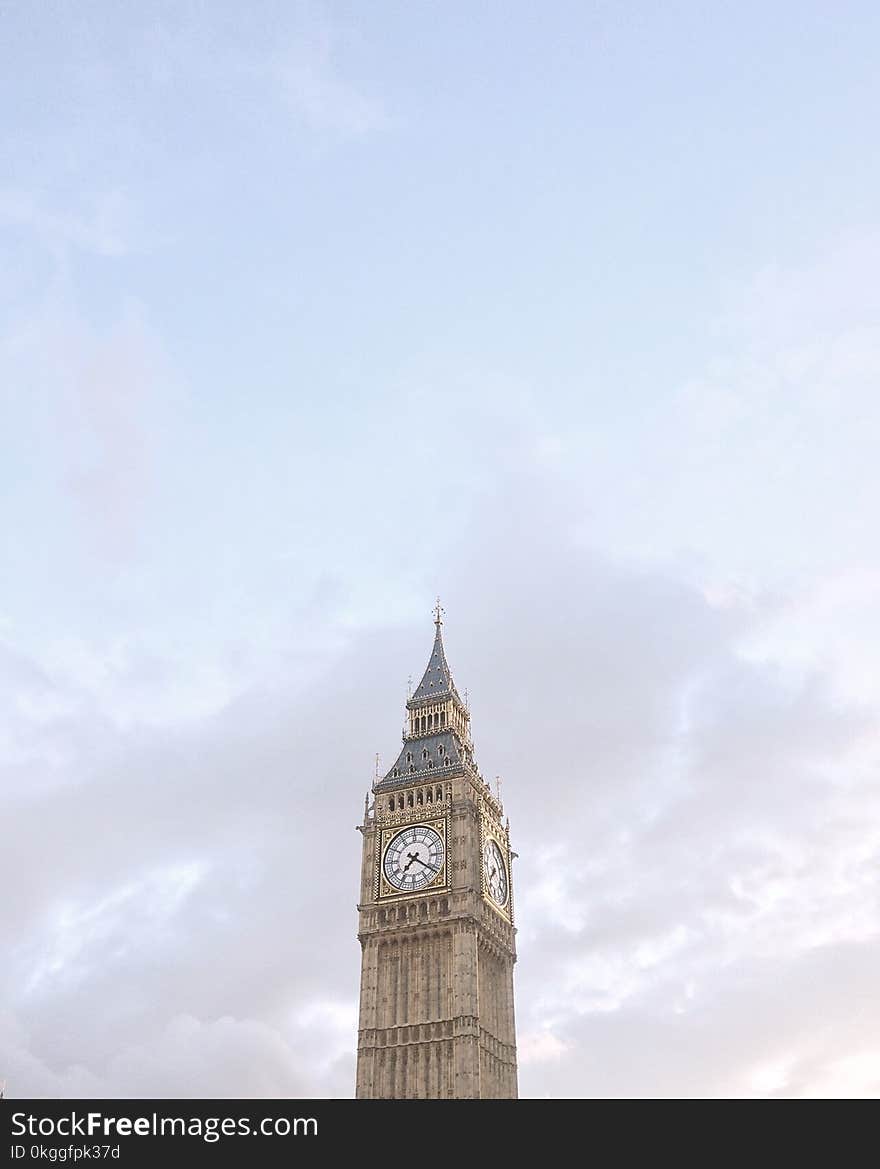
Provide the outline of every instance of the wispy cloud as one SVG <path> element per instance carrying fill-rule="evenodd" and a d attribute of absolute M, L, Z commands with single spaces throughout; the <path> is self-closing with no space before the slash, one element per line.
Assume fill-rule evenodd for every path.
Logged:
<path fill-rule="evenodd" d="M 381 99 L 365 92 L 344 76 L 339 60 L 339 32 L 328 24 L 324 23 L 303 34 L 284 52 L 280 54 L 272 68 L 272 74 L 284 99 L 294 114 L 314 130 L 324 130 L 360 137 L 388 129 L 394 122 Z"/>
<path fill-rule="evenodd" d="M 130 249 L 129 225 L 131 212 L 130 201 L 119 191 L 107 192 L 98 197 L 91 215 L 77 216 L 50 210 L 33 194 L 25 191 L 6 189 L 0 191 L 0 223 L 29 230 L 50 246 L 64 245 L 103 256 L 118 257 L 125 255 Z"/>

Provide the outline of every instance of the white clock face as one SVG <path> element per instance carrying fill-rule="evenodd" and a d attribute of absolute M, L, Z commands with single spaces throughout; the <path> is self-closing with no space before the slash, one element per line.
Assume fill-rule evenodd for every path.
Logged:
<path fill-rule="evenodd" d="M 506 868 L 500 848 L 494 839 L 490 839 L 485 842 L 483 859 L 486 887 L 492 899 L 501 907 L 506 905 L 508 898 L 508 881 Z"/>
<path fill-rule="evenodd" d="M 389 883 L 397 889 L 406 892 L 416 892 L 426 887 L 441 871 L 445 857 L 445 846 L 442 838 L 436 830 L 426 825 L 413 825 L 405 828 L 395 835 L 386 848 L 383 863 L 384 874 Z"/>

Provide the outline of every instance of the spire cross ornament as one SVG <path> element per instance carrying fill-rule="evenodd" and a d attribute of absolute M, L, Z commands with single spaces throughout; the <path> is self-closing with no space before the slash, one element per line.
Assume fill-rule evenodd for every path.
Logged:
<path fill-rule="evenodd" d="M 439 596 L 438 595 L 434 611 L 435 615 L 435 626 L 439 629 L 442 624 L 442 619 L 441 615 L 445 612 L 441 605 Z"/>

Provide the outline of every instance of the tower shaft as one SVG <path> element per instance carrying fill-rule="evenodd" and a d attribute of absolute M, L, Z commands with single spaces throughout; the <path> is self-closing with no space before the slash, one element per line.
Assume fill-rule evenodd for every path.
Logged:
<path fill-rule="evenodd" d="M 360 1098 L 509 1098 L 518 1095 L 512 970 L 516 959 L 511 886 L 509 837 L 500 804 L 481 776 L 473 758 L 467 710 L 455 690 L 443 648 L 438 607 L 434 647 L 425 676 L 407 703 L 408 718 L 402 751 L 394 766 L 374 785 L 373 800 L 360 827 L 364 844 L 358 922 L 362 956 L 356 1095 Z"/>

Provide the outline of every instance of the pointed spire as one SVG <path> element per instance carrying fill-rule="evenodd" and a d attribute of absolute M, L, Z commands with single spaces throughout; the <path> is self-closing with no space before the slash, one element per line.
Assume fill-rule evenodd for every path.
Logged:
<path fill-rule="evenodd" d="M 438 598 L 434 611 L 435 639 L 427 667 L 420 683 L 410 697 L 412 702 L 427 698 L 434 698 L 450 693 L 460 700 L 452 678 L 450 669 L 445 654 L 442 638 L 442 615 L 444 611 Z"/>
<path fill-rule="evenodd" d="M 438 597 L 434 610 L 435 637 L 430 657 L 422 679 L 415 689 L 407 694 L 407 724 L 403 732 L 403 747 L 396 762 L 380 781 L 377 773 L 374 792 L 416 781 L 417 776 L 451 776 L 456 768 L 465 768 L 478 773 L 473 758 L 469 714 L 456 689 L 446 657 L 442 639 L 443 609 Z"/>

